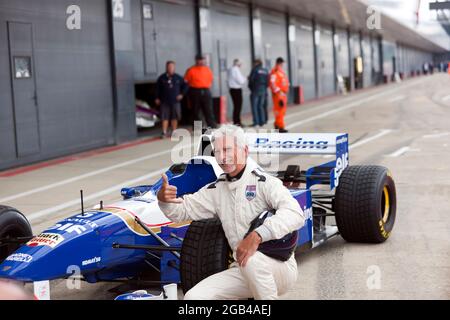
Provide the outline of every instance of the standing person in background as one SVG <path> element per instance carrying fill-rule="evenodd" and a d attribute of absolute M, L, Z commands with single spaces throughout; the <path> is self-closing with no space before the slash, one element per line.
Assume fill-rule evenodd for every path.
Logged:
<path fill-rule="evenodd" d="M 217 124 L 213 116 L 211 103 L 212 99 L 210 88 L 211 88 L 213 81 L 213 74 L 210 68 L 206 64 L 206 58 L 202 55 L 196 55 L 196 64 L 187 70 L 185 76 L 185 80 L 189 86 L 189 95 L 192 108 L 193 106 L 194 116 L 194 121 L 201 120 L 200 114 L 200 110 L 202 111 L 208 126 L 212 128 L 217 128 Z"/>
<path fill-rule="evenodd" d="M 242 89 L 245 84 L 247 80 L 242 74 L 240 69 L 242 64 L 238 58 L 233 61 L 233 65 L 228 71 L 228 82 L 229 90 L 233 103 L 233 124 L 238 126 L 242 126 L 241 119 L 241 113 L 243 100 Z"/>
<path fill-rule="evenodd" d="M 181 118 L 181 101 L 186 93 L 187 93 L 188 87 L 183 78 L 183 77 L 175 73 L 175 61 L 168 61 L 166 64 L 166 72 L 159 77 L 157 81 L 156 92 L 156 99 L 155 101 L 156 105 L 160 106 L 160 111 L 162 123 L 162 131 L 161 138 L 169 137 L 168 132 L 169 121 L 171 122 L 172 132 L 176 130 L 178 126 L 178 122 Z"/>
<path fill-rule="evenodd" d="M 265 121 L 264 125 L 266 125 L 268 121 L 269 116 L 268 113 L 269 96 L 268 92 L 266 90 L 264 104 L 264 109 Z"/>
<path fill-rule="evenodd" d="M 267 123 L 267 112 L 266 114 L 265 109 L 267 94 L 267 89 L 269 82 L 269 71 L 263 67 L 261 60 L 257 59 L 254 64 L 254 68 L 253 68 L 249 77 L 249 83 L 248 85 L 251 92 L 251 102 L 253 118 L 253 126 L 257 126 L 262 127 Z"/>
<path fill-rule="evenodd" d="M 283 58 L 279 57 L 276 61 L 276 66 L 272 69 L 270 77 L 270 87 L 272 92 L 273 104 L 273 108 L 275 119 L 274 127 L 280 131 L 278 132 L 284 133 L 288 131 L 285 128 L 284 117 L 286 112 L 287 106 L 287 96 L 289 89 L 289 81 L 285 72 L 283 68 L 285 62 Z"/>

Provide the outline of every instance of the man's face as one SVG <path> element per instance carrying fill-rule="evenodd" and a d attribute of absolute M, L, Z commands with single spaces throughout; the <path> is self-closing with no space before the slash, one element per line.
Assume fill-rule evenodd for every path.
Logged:
<path fill-rule="evenodd" d="M 206 64 L 206 60 L 204 59 L 200 59 L 196 60 L 196 62 L 198 66 L 205 66 Z"/>
<path fill-rule="evenodd" d="M 167 72 L 168 74 L 173 75 L 175 72 L 175 64 L 171 63 L 167 65 Z"/>
<path fill-rule="evenodd" d="M 214 151 L 215 157 L 219 165 L 225 173 L 232 173 L 246 164 L 248 153 L 248 147 L 242 147 L 238 146 L 236 142 L 234 137 L 226 136 L 222 136 L 217 138 L 214 142 Z"/>

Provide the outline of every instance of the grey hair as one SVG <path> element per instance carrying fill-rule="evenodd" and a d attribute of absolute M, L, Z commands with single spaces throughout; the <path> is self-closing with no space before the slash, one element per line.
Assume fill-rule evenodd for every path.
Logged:
<path fill-rule="evenodd" d="M 235 125 L 229 124 L 225 124 L 220 127 L 220 128 L 215 130 L 212 135 L 212 144 L 217 139 L 224 136 L 229 137 L 233 137 L 239 147 L 245 148 L 247 145 L 247 143 L 244 130 L 240 127 Z"/>

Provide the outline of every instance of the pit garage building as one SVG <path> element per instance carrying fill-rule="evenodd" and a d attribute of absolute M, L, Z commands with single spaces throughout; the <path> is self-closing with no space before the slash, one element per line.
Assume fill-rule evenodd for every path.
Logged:
<path fill-rule="evenodd" d="M 367 22 L 370 12 L 365 5 L 355 0 L 286 1 L 258 0 L 251 1 L 209 0 L 38 0 L 0 0 L 0 170 L 103 146 L 116 144 L 136 138 L 135 99 L 142 99 L 153 105 L 156 78 L 164 71 L 166 60 L 176 60 L 178 73 L 182 74 L 193 64 L 196 53 L 204 53 L 214 73 L 215 81 L 212 89 L 215 106 L 226 105 L 230 116 L 232 109 L 227 84 L 227 71 L 236 57 L 243 61 L 243 73 L 248 76 L 254 58 L 261 58 L 267 67 L 272 67 L 277 57 L 284 57 L 292 88 L 289 99 L 293 104 L 337 93 L 340 81 L 351 91 L 391 81 L 395 74 L 404 78 L 420 74 L 424 63 L 433 61 L 433 54 L 443 54 L 444 49 L 386 16 L 381 16 L 381 29 L 368 29 Z M 244 113 L 249 112 L 249 91 L 245 90 Z"/>

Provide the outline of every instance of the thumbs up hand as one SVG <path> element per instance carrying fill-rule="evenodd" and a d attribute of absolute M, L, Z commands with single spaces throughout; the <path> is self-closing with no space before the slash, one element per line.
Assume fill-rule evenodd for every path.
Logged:
<path fill-rule="evenodd" d="M 169 203 L 173 203 L 178 204 L 183 202 L 183 199 L 179 198 L 177 198 L 177 187 L 169 184 L 167 175 L 163 174 L 162 176 L 163 182 L 162 186 L 157 195 L 158 200 L 162 202 Z"/>

